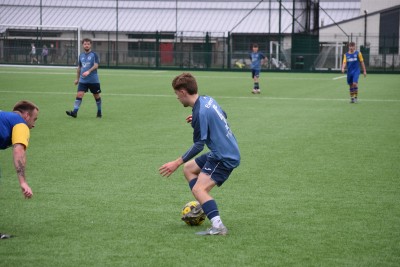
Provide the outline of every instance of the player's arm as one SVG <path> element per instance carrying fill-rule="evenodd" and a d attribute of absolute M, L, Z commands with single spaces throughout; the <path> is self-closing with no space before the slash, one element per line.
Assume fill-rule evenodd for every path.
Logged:
<path fill-rule="evenodd" d="M 268 58 L 263 54 L 262 55 L 261 65 L 263 65 L 268 62 Z"/>
<path fill-rule="evenodd" d="M 361 65 L 363 70 L 363 74 L 365 78 L 367 74 L 365 65 L 363 61 L 362 60 Z"/>
<path fill-rule="evenodd" d="M 363 70 L 363 74 L 365 78 L 367 74 L 366 72 L 366 68 L 364 62 L 363 55 L 362 57 L 361 51 L 358 55 L 359 59 L 360 62 Z"/>
<path fill-rule="evenodd" d="M 179 166 L 193 158 L 203 150 L 205 142 L 203 141 L 197 141 L 186 151 L 184 155 L 180 157 L 173 161 L 167 163 L 163 165 L 159 168 L 159 171 L 162 176 L 166 176 L 169 177 L 175 170 L 179 168 Z"/>
<path fill-rule="evenodd" d="M 94 63 L 94 65 L 88 70 L 83 73 L 82 76 L 86 77 L 93 71 L 99 68 L 97 67 L 99 66 L 98 63 Z"/>
<path fill-rule="evenodd" d="M 31 198 L 33 194 L 31 189 L 27 183 L 26 178 L 25 172 L 26 166 L 26 150 L 25 145 L 18 143 L 13 145 L 13 154 L 14 164 L 19 181 L 22 192 L 26 198 Z"/>
<path fill-rule="evenodd" d="M 77 68 L 76 78 L 74 82 L 75 85 L 77 85 L 79 81 L 80 77 L 81 68 L 80 61 L 79 64 Z"/>
<path fill-rule="evenodd" d="M 28 198 L 32 197 L 32 191 L 26 181 L 25 171 L 26 161 L 26 150 L 29 144 L 30 133 L 29 129 L 27 125 L 23 123 L 19 123 L 14 126 L 12 130 L 13 157 L 14 164 L 19 181 L 22 191 L 25 197 Z"/>
<path fill-rule="evenodd" d="M 347 62 L 346 55 L 343 56 L 342 73 L 346 72 L 345 71 L 345 68 L 347 64 Z"/>

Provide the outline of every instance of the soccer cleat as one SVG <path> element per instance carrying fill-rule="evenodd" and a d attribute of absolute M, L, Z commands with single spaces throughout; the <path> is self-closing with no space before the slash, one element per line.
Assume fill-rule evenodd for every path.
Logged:
<path fill-rule="evenodd" d="M 98 118 L 102 118 L 102 113 L 101 112 L 97 112 L 96 118 L 97 117 Z"/>
<path fill-rule="evenodd" d="M 358 103 L 358 101 L 357 97 L 355 98 L 354 99 L 354 103 Z"/>
<path fill-rule="evenodd" d="M 354 97 L 353 99 L 352 97 L 350 103 L 355 103 Z"/>
<path fill-rule="evenodd" d="M 256 89 L 256 94 L 260 94 L 261 92 L 261 90 L 260 89 Z"/>
<path fill-rule="evenodd" d="M 75 118 L 77 117 L 77 113 L 73 111 L 66 111 L 66 113 L 67 115 L 72 117 Z"/>
<path fill-rule="evenodd" d="M 200 235 L 227 235 L 228 231 L 228 230 L 223 224 L 220 228 L 212 227 L 210 228 L 205 231 L 198 232 L 195 234 Z"/>
<path fill-rule="evenodd" d="M 252 92 L 252 94 L 257 94 L 257 90 L 255 89 L 253 89 Z"/>
<path fill-rule="evenodd" d="M 14 237 L 12 235 L 4 234 L 5 233 L 0 233 L 0 239 L 8 239 Z"/>

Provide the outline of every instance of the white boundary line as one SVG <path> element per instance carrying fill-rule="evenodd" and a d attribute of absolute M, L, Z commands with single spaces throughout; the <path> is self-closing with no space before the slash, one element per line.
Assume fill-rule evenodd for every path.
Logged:
<path fill-rule="evenodd" d="M 333 78 L 332 79 L 332 80 L 336 80 L 341 79 L 347 77 L 346 74 L 345 76 L 341 76 Z"/>
<path fill-rule="evenodd" d="M 265 97 L 243 96 L 215 96 L 215 98 L 224 99 L 243 99 L 266 100 L 290 100 L 313 101 L 348 101 L 348 99 L 335 99 L 313 98 L 301 98 L 279 97 Z M 56 95 L 75 95 L 77 92 L 42 92 L 22 91 L 18 91 L 0 90 L 0 93 L 21 94 L 33 94 Z M 146 97 L 171 97 L 177 98 L 173 95 L 147 94 L 131 94 L 123 93 L 119 94 L 113 93 L 102 93 L 102 95 L 107 96 L 115 96 Z M 394 99 L 362 99 L 362 102 L 400 102 L 400 100 Z"/>

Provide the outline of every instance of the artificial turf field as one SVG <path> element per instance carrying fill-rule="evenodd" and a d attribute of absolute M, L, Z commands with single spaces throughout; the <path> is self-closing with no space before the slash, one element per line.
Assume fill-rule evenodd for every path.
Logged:
<path fill-rule="evenodd" d="M 180 219 L 180 210 L 185 203 L 193 199 L 180 168 L 169 179 L 158 175 L 158 169 L 163 163 L 176 159 L 192 145 L 192 128 L 184 122 L 191 109 L 182 107 L 171 88 L 171 81 L 181 71 L 125 70 L 99 70 L 102 89 L 103 119 L 96 119 L 96 108 L 92 95 L 86 94 L 77 118 L 66 117 L 65 111 L 72 109 L 76 91 L 73 83 L 76 73 L 75 69 L 0 67 L 0 110 L 10 110 L 18 100 L 29 99 L 40 107 L 39 119 L 31 133 L 30 146 L 27 153 L 27 177 L 35 197 L 29 200 L 23 199 L 12 162 L 12 149 L 0 151 L 0 232 L 14 234 L 15 238 L 0 241 L 0 266 L 268 266 L 400 266 L 400 75 L 371 74 L 365 79 L 360 76 L 358 104 L 349 104 L 348 89 L 343 74 L 261 73 L 261 95 L 251 95 L 252 81 L 249 72 L 191 72 L 197 77 L 200 93 L 213 96 L 225 110 L 241 150 L 242 162 L 223 186 L 211 192 L 218 204 L 222 218 L 229 231 L 227 236 L 198 236 L 194 233 L 210 226 L 208 220 L 200 227 L 187 227 Z"/>

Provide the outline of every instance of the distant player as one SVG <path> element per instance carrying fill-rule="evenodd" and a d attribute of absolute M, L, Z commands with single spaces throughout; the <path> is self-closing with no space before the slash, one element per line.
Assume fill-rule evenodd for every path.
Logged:
<path fill-rule="evenodd" d="M 91 50 L 92 40 L 88 38 L 84 38 L 82 42 L 84 52 L 80 54 L 78 66 L 77 71 L 77 79 L 73 82 L 78 86 L 76 98 L 74 105 L 74 109 L 70 111 L 66 111 L 66 115 L 76 118 L 85 93 L 90 90 L 93 95 L 96 102 L 97 108 L 97 118 L 102 118 L 102 102 L 100 94 L 101 92 L 100 83 L 98 75 L 97 70 L 99 66 L 99 58 L 97 54 Z"/>
<path fill-rule="evenodd" d="M 264 55 L 264 54 L 258 51 L 259 49 L 258 44 L 253 44 L 252 47 L 252 51 L 249 55 L 250 61 L 251 59 L 251 64 L 252 78 L 254 82 L 254 84 L 252 92 L 254 94 L 259 94 L 261 93 L 259 85 L 259 78 L 262 64 L 263 66 L 264 64 L 267 59 Z"/>
<path fill-rule="evenodd" d="M 350 103 L 357 103 L 358 99 L 358 82 L 360 71 L 360 63 L 362 67 L 363 71 L 364 78 L 367 74 L 363 58 L 361 52 L 357 51 L 354 42 L 349 42 L 349 50 L 345 55 L 344 53 L 342 68 L 342 73 L 344 73 L 347 64 L 347 82 L 350 87 L 350 99 L 351 97 Z"/>
<path fill-rule="evenodd" d="M 174 78 L 172 86 L 178 99 L 184 107 L 192 107 L 192 114 L 185 119 L 193 126 L 193 145 L 180 157 L 173 161 L 166 163 L 159 168 L 161 176 L 170 176 L 180 165 L 184 164 L 183 171 L 193 195 L 200 203 L 204 212 L 212 223 L 212 227 L 202 232 L 198 232 L 199 235 L 226 235 L 228 231 L 222 222 L 216 202 L 209 193 L 216 185 L 220 186 L 227 180 L 231 173 L 240 163 L 240 154 L 237 142 L 228 124 L 226 114 L 215 100 L 209 96 L 199 96 L 197 84 L 195 78 L 189 73 L 184 73 Z M 210 151 L 194 159 L 192 159 L 204 149 L 206 144 Z"/>

